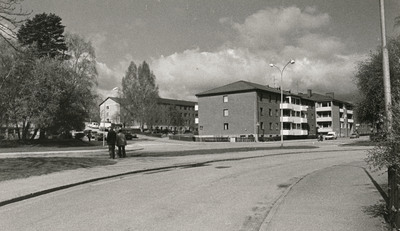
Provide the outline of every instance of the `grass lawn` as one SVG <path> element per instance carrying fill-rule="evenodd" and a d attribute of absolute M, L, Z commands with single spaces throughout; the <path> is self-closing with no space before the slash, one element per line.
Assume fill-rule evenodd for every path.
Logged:
<path fill-rule="evenodd" d="M 115 164 L 116 162 L 108 159 L 100 158 L 91 158 L 69 157 L 30 157 L 26 158 L 8 158 L 0 159 L 0 181 L 22 178 L 25 178 L 31 176 L 35 176 L 66 170 L 81 168 L 88 168 L 98 166 Z"/>
<path fill-rule="evenodd" d="M 65 140 L 42 140 L 44 141 L 34 140 L 30 141 L 30 140 L 24 142 L 16 140 L 9 141 L 5 140 L 0 141 L 0 153 L 13 152 L 25 152 L 46 151 L 53 151 L 58 150 L 56 151 L 69 150 L 87 150 L 100 149 L 105 148 L 102 141 L 93 141 L 89 142 L 80 140 L 72 139 L 67 139 Z"/>

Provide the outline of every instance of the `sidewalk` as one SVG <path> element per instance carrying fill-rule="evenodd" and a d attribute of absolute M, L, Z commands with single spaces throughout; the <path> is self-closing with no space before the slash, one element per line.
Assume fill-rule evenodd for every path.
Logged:
<path fill-rule="evenodd" d="M 271 211 L 260 230 L 267 231 L 301 231 L 305 230 L 310 231 L 380 231 L 389 230 L 389 227 L 381 216 L 385 203 L 382 197 L 372 182 L 370 178 L 364 169 L 365 164 L 361 162 L 345 165 L 338 165 L 309 174 L 302 179 L 290 189 L 281 198 Z M 387 175 L 381 175 L 374 173 L 374 179 L 383 184 Z"/>
<path fill-rule="evenodd" d="M 362 167 L 358 166 L 337 166 L 315 172 L 304 177 L 296 184 L 290 186 L 284 195 L 277 201 L 265 220 L 260 230 L 371 230 L 384 230 L 385 224 L 382 218 L 372 216 L 373 209 L 383 199 Z M 116 164 L 86 169 L 84 168 L 53 173 L 45 175 L 0 182 L 0 187 L 2 191 L 0 195 L 0 206 L 61 189 L 71 187 L 80 184 L 137 172 L 152 171 L 204 163 L 212 161 L 218 161 L 244 158 L 259 156 L 260 152 L 237 152 L 233 153 L 223 153 L 207 155 L 191 155 L 175 157 L 139 157 L 118 159 Z M 136 143 L 127 147 L 129 151 L 152 152 L 178 151 L 211 148 L 201 143 L 194 143 L 167 141 L 160 142 L 156 141 Z M 249 147 L 249 143 L 218 143 L 211 146 L 216 149 L 239 147 Z M 306 151 L 310 150 L 274 149 L 262 155 L 270 155 Z M 84 157 L 94 155 L 94 152 L 83 152 L 75 151 L 70 153 L 58 153 L 58 155 L 75 156 L 80 156 Z M 49 155 L 49 153 L 36 153 L 32 154 L 24 153 L 13 154 L 9 152 L 8 157 L 17 156 L 26 156 Z M 251 143 L 251 147 L 266 147 L 280 145 L 277 143 Z M 312 149 L 316 151 L 330 150 L 335 146 L 327 142 L 318 149 Z M 385 181 L 384 177 L 375 174 L 373 178 L 380 183 Z M 100 155 L 108 155 L 106 150 L 100 150 Z M 300 145 L 312 145 L 313 140 Z M 284 146 L 298 145 L 287 142 Z M 357 147 L 348 147 L 348 149 L 357 149 Z"/>

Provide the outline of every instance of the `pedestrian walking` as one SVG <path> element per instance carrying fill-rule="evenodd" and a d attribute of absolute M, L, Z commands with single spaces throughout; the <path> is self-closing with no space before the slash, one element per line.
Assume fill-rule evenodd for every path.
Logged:
<path fill-rule="evenodd" d="M 118 147 L 118 156 L 121 158 L 125 158 L 126 156 L 125 145 L 126 147 L 127 143 L 125 135 L 122 131 L 123 130 L 119 130 L 116 139 L 116 143 Z"/>
<path fill-rule="evenodd" d="M 117 136 L 116 133 L 112 127 L 111 127 L 107 135 L 107 144 L 109 148 L 109 152 L 110 158 L 115 159 L 115 152 L 116 136 Z"/>
<path fill-rule="evenodd" d="M 324 140 L 323 139 L 323 135 L 321 134 L 319 134 L 318 138 L 318 142 L 322 141 L 321 142 Z"/>

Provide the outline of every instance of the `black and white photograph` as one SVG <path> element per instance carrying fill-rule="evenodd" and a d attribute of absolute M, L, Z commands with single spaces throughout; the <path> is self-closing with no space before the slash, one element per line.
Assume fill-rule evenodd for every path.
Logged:
<path fill-rule="evenodd" d="M 81 0 L 0 0 L 0 230 L 9 231 L 257 231 L 389 231 L 400 230 L 400 0 Z"/>

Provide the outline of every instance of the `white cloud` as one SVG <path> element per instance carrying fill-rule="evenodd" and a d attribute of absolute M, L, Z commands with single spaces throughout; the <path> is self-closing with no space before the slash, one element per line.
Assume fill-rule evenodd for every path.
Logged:
<path fill-rule="evenodd" d="M 196 100 L 195 94 L 239 80 L 244 80 L 272 86 L 280 86 L 280 72 L 275 68 L 270 68 L 269 63 L 273 63 L 280 67 L 291 59 L 295 59 L 296 63 L 287 67 L 284 73 L 284 89 L 303 92 L 309 89 L 320 93 L 333 92 L 337 95 L 347 95 L 356 89 L 352 81 L 355 70 L 355 63 L 360 60 L 361 55 L 349 53 L 345 43 L 339 38 L 328 34 L 330 22 L 330 16 L 311 7 L 302 10 L 296 7 L 286 8 L 269 8 L 261 10 L 246 18 L 243 23 L 233 22 L 231 18 L 220 18 L 220 23 L 237 34 L 235 38 L 222 44 L 220 48 L 214 51 L 203 51 L 199 49 L 189 49 L 183 52 L 161 57 L 151 60 L 150 67 L 156 76 L 156 81 L 159 87 L 161 97 L 188 100 Z M 99 92 L 110 95 L 110 90 L 116 86 L 120 86 L 121 80 L 133 57 L 128 55 L 116 65 L 109 67 L 103 63 L 98 63 L 99 81 Z M 100 47 L 105 39 L 105 35 L 100 34 L 95 36 L 94 44 L 96 48 Z M 140 63 L 134 60 L 136 64 Z"/>
<path fill-rule="evenodd" d="M 337 37 L 328 35 L 323 32 L 329 30 L 330 16 L 310 7 L 304 10 L 294 7 L 287 8 L 268 8 L 260 11 L 250 16 L 242 23 L 232 23 L 226 18 L 219 20 L 222 24 L 231 26 L 239 35 L 235 41 L 227 41 L 219 50 L 212 52 L 206 52 L 194 49 L 153 60 L 151 67 L 157 78 L 161 96 L 170 98 L 196 100 L 194 94 L 240 80 L 245 80 L 262 84 L 274 85 L 274 77 L 276 81 L 276 86 L 279 86 L 280 72 L 274 68 L 270 68 L 268 64 L 272 62 L 281 67 L 292 58 L 296 60 L 296 64 L 288 66 L 284 73 L 284 88 L 302 92 L 312 88 L 314 92 L 324 93 L 334 91 L 336 95 L 347 94 L 356 89 L 351 79 L 355 71 L 355 64 L 362 56 L 355 54 L 347 54 L 346 45 Z"/>

